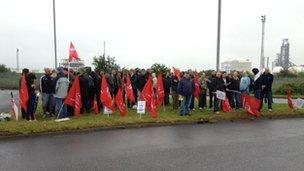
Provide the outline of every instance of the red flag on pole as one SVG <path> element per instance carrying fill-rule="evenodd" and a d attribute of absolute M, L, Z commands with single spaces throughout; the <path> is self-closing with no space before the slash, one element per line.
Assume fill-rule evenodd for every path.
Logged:
<path fill-rule="evenodd" d="M 229 103 L 229 102 L 228 98 L 224 98 L 226 99 L 222 101 L 222 104 L 223 112 L 227 113 L 232 111 L 232 109 Z"/>
<path fill-rule="evenodd" d="M 123 95 L 122 87 L 121 89 L 120 87 L 115 97 L 115 102 L 120 112 L 120 116 L 126 116 L 127 112 L 126 106 L 124 102 Z"/>
<path fill-rule="evenodd" d="M 76 50 L 72 42 L 70 42 L 69 57 L 69 62 L 73 61 L 74 60 L 80 60 L 80 59 Z"/>
<path fill-rule="evenodd" d="M 290 86 L 288 86 L 287 93 L 287 95 L 288 105 L 290 109 L 294 109 L 294 107 L 292 99 L 292 91 Z"/>
<path fill-rule="evenodd" d="M 94 96 L 93 107 L 94 112 L 96 115 L 99 114 L 99 110 L 97 101 L 96 96 Z"/>
<path fill-rule="evenodd" d="M 23 76 L 25 75 L 21 76 L 20 95 L 19 94 L 20 101 L 20 105 L 22 109 L 26 112 L 28 108 L 27 109 L 27 105 L 29 98 L 28 93 L 27 82 L 25 76 Z"/>
<path fill-rule="evenodd" d="M 179 69 L 174 67 L 173 66 L 173 71 L 174 77 L 175 75 L 178 79 L 179 81 L 180 79 L 180 73 L 181 73 Z"/>
<path fill-rule="evenodd" d="M 74 81 L 72 85 L 64 102 L 64 103 L 73 107 L 74 107 L 74 114 L 76 117 L 80 117 L 80 114 L 82 106 L 81 94 L 80 87 L 79 76 L 77 76 Z"/>
<path fill-rule="evenodd" d="M 112 110 L 113 112 L 114 110 L 114 106 L 113 102 L 109 89 L 107 81 L 105 77 L 105 75 L 102 75 L 101 93 L 100 98 L 100 99 L 104 106 Z"/>
<path fill-rule="evenodd" d="M 161 74 L 159 74 L 157 78 L 157 106 L 161 106 L 163 104 L 165 95 L 164 89 L 163 78 Z"/>
<path fill-rule="evenodd" d="M 157 118 L 158 113 L 156 107 L 155 101 L 155 97 L 153 89 L 153 82 L 151 77 L 149 77 L 149 78 L 143 89 L 141 93 L 140 99 L 146 101 L 146 105 L 147 109 L 150 113 L 151 116 L 155 118 L 156 116 Z"/>
<path fill-rule="evenodd" d="M 243 106 L 247 113 L 256 117 L 259 117 L 260 115 L 259 109 L 261 104 L 261 101 L 258 99 L 254 97 L 252 97 L 246 94 L 242 94 L 243 100 Z"/>
<path fill-rule="evenodd" d="M 195 87 L 194 96 L 198 99 L 199 99 L 201 91 L 201 87 L 199 81 L 199 76 L 196 70 L 194 73 L 194 81 Z"/>
<path fill-rule="evenodd" d="M 135 99 L 133 90 L 130 78 L 129 74 L 127 77 L 127 84 L 126 91 L 127 97 L 130 101 L 135 103 Z"/>

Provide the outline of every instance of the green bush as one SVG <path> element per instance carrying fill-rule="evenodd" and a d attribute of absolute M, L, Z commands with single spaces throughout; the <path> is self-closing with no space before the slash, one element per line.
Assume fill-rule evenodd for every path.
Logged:
<path fill-rule="evenodd" d="M 294 95 L 304 95 L 304 82 L 299 83 L 295 82 L 294 83 L 290 83 L 291 88 Z M 275 88 L 274 90 L 274 94 L 283 95 L 287 95 L 287 84 L 281 84 L 281 85 Z"/>

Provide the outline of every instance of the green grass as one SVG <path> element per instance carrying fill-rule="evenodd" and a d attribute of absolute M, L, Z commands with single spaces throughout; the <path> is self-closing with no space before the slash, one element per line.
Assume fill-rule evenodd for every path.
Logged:
<path fill-rule="evenodd" d="M 96 115 L 92 113 L 83 115 L 79 118 L 73 118 L 69 121 L 58 123 L 53 120 L 55 119 L 44 119 L 41 114 L 37 115 L 38 122 L 28 122 L 23 120 L 18 122 L 13 121 L 0 123 L 0 137 L 3 136 L 29 135 L 53 132 L 61 132 L 81 130 L 96 129 L 110 128 L 121 127 L 138 127 L 144 125 L 157 125 L 159 124 L 168 125 L 180 123 L 186 123 L 205 122 L 212 123 L 222 121 L 229 121 L 247 119 L 251 119 L 252 117 L 245 113 L 242 109 L 229 113 L 212 114 L 214 113 L 209 110 L 202 112 L 197 110 L 192 112 L 190 117 L 188 116 L 179 116 L 179 112 L 171 110 L 171 108 L 167 107 L 165 112 L 161 107 L 159 110 L 159 116 L 156 118 L 151 118 L 149 114 L 144 115 L 141 119 L 135 110 L 129 110 L 128 115 L 124 117 L 119 116 L 118 112 L 116 112 L 108 118 L 106 115 Z M 271 117 L 289 117 L 304 116 L 304 111 L 293 111 L 288 109 L 287 105 L 275 104 L 273 112 L 268 112 L 267 110 L 263 110 L 262 117 L 270 118 Z M 37 113 L 42 113 L 40 108 Z"/>

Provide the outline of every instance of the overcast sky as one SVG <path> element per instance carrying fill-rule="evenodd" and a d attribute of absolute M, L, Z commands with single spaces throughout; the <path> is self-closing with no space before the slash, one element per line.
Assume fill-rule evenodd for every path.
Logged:
<path fill-rule="evenodd" d="M 169 66 L 175 66 L 183 69 L 191 68 L 200 70 L 204 69 L 215 68 L 217 16 L 217 0 L 72 0 L 56 0 L 58 55 L 59 59 L 68 57 L 69 41 L 73 42 L 81 58 L 85 61 L 86 65 L 90 65 L 94 56 L 102 54 L 103 50 L 103 40 L 107 43 L 106 51 L 110 56 L 115 56 L 119 64 L 126 67 L 149 67 L 155 62 L 164 63 Z M 221 61 L 229 59 L 250 59 L 256 67 L 259 63 L 261 36 L 261 25 L 260 16 L 263 14 L 267 15 L 266 23 L 265 56 L 269 56 L 272 62 L 279 51 L 283 38 L 289 38 L 291 46 L 290 52 L 292 61 L 297 64 L 303 64 L 304 50 L 304 0 L 223 0 L 222 19 Z M 10 67 L 16 67 L 16 48 L 20 48 L 20 66 L 32 69 L 41 69 L 45 67 L 54 67 L 52 0 L 0 0 L 0 61 Z"/>

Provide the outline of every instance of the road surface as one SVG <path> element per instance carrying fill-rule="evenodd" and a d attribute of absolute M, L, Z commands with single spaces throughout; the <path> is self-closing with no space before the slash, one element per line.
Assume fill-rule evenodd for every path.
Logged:
<path fill-rule="evenodd" d="M 304 119 L 285 119 L 281 120 L 269 120 L 247 121 L 228 123 L 197 125 L 185 125 L 162 127 L 154 127 L 137 129 L 113 130 L 85 133 L 80 133 L 22 138 L 6 140 L 0 140 L 0 157 L 1 161 L 0 166 L 0 171 L 11 170 L 84 170 L 157 170 L 227 170 L 235 171 L 254 170 L 303 170 L 304 166 Z"/>

